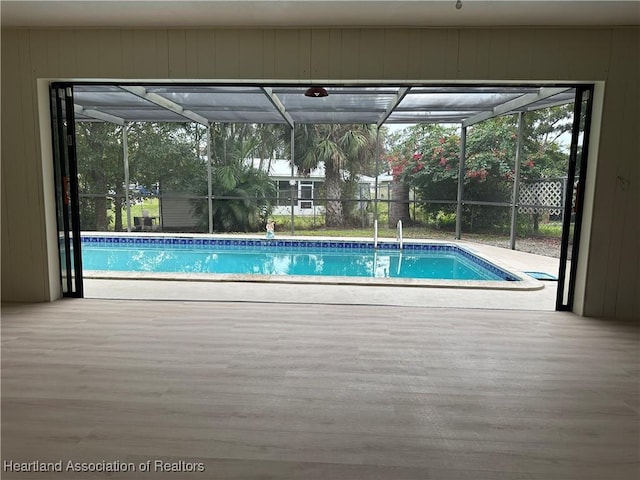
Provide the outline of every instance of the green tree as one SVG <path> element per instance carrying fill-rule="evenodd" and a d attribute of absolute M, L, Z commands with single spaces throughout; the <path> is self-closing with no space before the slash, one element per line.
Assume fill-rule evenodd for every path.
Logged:
<path fill-rule="evenodd" d="M 113 211 L 115 231 L 123 230 L 122 209 L 125 203 L 123 128 L 115 124 L 99 122 L 76 122 L 77 153 L 81 203 L 81 222 L 84 229 L 107 230 L 109 226 L 109 214 Z M 193 192 L 198 182 L 206 181 L 206 163 L 198 154 L 198 147 L 192 124 L 170 123 L 132 123 L 127 126 L 130 183 L 143 185 L 150 189 L 158 182 L 164 191 Z"/>
<path fill-rule="evenodd" d="M 414 188 L 426 211 L 433 219 L 442 210 L 450 213 L 454 211 L 453 206 L 429 203 L 429 200 L 456 202 L 459 165 L 460 138 L 455 127 L 422 124 L 412 126 L 391 136 L 389 142 L 389 163 L 396 183 Z M 467 132 L 464 186 L 464 199 L 489 202 L 510 202 L 513 189 L 517 134 L 517 116 L 511 115 L 493 118 L 470 127 Z M 571 129 L 572 113 L 570 105 L 543 109 L 526 113 L 524 117 L 521 169 L 521 178 L 527 179 L 565 175 L 568 157 L 560 138 Z M 463 209 L 465 226 L 471 229 L 488 229 L 499 228 L 508 223 L 509 217 L 507 210 L 489 206 L 467 205 Z"/>
<path fill-rule="evenodd" d="M 573 105 L 566 105 L 542 109 L 527 113 L 524 118 L 523 162 L 521 166 L 522 172 L 521 177 L 524 181 L 533 179 L 566 177 L 567 173 L 569 156 L 567 142 L 572 128 L 573 118 Z M 529 215 L 532 232 L 538 232 L 541 213 L 533 213 Z M 562 141 L 565 136 L 565 142 Z"/>
<path fill-rule="evenodd" d="M 251 154 L 253 157 L 259 159 L 258 169 L 270 172 L 271 162 L 272 159 L 281 158 L 288 158 L 290 155 L 290 130 L 288 126 L 279 124 L 257 124 L 253 126 L 257 140 L 256 147 Z"/>
<path fill-rule="evenodd" d="M 122 229 L 121 207 L 124 200 L 124 174 L 122 136 L 122 128 L 114 124 L 98 122 L 76 122 L 76 149 L 78 165 L 78 176 L 80 196 L 80 207 L 81 229 L 88 230 L 107 231 L 109 224 L 108 212 L 115 206 L 115 229 Z"/>
<path fill-rule="evenodd" d="M 129 161 L 130 170 L 129 177 L 131 183 L 143 185 L 150 190 L 154 184 L 159 184 L 161 193 L 196 193 L 206 181 L 206 159 L 203 155 L 203 140 L 205 133 L 204 127 L 191 123 L 133 123 L 128 127 Z"/>
<path fill-rule="evenodd" d="M 439 125 L 417 125 L 409 128 L 397 150 L 398 154 L 393 163 L 394 178 L 415 188 L 424 209 L 433 221 L 440 212 L 453 213 L 455 209 L 459 170 L 460 137 L 455 127 Z M 491 202 L 504 202 L 510 199 L 513 174 L 513 159 L 515 155 L 515 124 L 512 117 L 505 116 L 487 120 L 468 129 L 467 133 L 464 186 L 464 200 Z M 506 210 L 485 206 L 465 205 L 463 209 L 463 221 L 468 230 L 495 229 L 508 219 Z M 449 205 L 437 202 L 450 201 Z"/>
<path fill-rule="evenodd" d="M 525 170 L 524 174 L 525 178 L 549 178 L 566 176 L 568 165 L 569 154 L 567 145 L 562 141 L 564 136 L 568 141 L 568 135 L 571 131 L 573 120 L 573 104 L 527 112 L 524 116 L 523 159 Z"/>
<path fill-rule="evenodd" d="M 349 192 L 348 184 L 352 186 L 357 175 L 364 172 L 375 161 L 376 143 L 376 129 L 375 125 L 319 124 L 312 125 L 300 125 L 295 128 L 295 145 L 294 160 L 299 172 L 308 173 L 323 163 L 325 170 L 325 181 L 324 186 L 327 199 L 325 207 L 326 215 L 326 226 L 331 227 L 336 227 L 344 225 L 349 212 L 345 212 L 345 206 L 343 199 Z M 349 208 L 355 203 L 350 201 Z"/>
<path fill-rule="evenodd" d="M 454 127 L 435 124 L 419 124 L 404 129 L 389 136 L 389 155 L 387 159 L 393 178 L 392 202 L 389 214 L 389 225 L 393 228 L 399 219 L 408 224 L 409 212 L 409 189 L 414 188 L 420 200 L 450 200 L 456 202 L 459 153 L 459 137 Z M 429 215 L 434 215 L 443 208 L 441 204 L 424 202 L 423 206 Z"/>
<path fill-rule="evenodd" d="M 419 197 L 426 199 L 440 200 L 447 199 L 456 193 L 450 191 L 454 184 L 451 180 L 457 179 L 457 153 L 459 146 L 454 128 L 442 125 L 432 124 L 418 124 L 391 134 L 388 138 L 388 149 L 389 153 L 387 160 L 393 179 L 392 202 L 389 208 L 389 226 L 394 227 L 401 219 L 404 225 L 412 223 L 409 211 L 409 190 L 413 188 L 417 190 Z"/>
<path fill-rule="evenodd" d="M 278 136 L 278 132 L 263 125 L 247 124 L 217 124 L 212 127 L 212 167 L 213 225 L 215 232 L 254 231 L 262 228 L 272 208 L 276 195 L 275 184 L 268 174 L 268 166 L 262 165 L 264 160 L 268 161 L 279 146 L 279 141 L 273 139 L 269 132 Z M 203 229 L 208 223 L 208 201 L 199 200 L 194 203 L 196 212 L 200 218 Z M 259 160 L 260 166 L 256 169 L 251 161 L 256 156 Z M 206 181 L 201 187 L 202 195 L 207 195 Z"/>

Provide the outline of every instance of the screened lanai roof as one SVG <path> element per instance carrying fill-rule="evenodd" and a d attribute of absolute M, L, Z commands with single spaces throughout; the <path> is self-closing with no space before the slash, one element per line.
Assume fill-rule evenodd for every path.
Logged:
<path fill-rule="evenodd" d="M 83 84 L 74 86 L 75 119 L 80 121 L 153 122 L 245 123 L 331 124 L 369 124 L 460 123 L 467 126 L 492 117 L 569 103 L 574 100 L 575 90 L 568 86 L 325 86 L 329 95 L 324 97 L 310 97 L 303 95 L 309 86 L 263 85 L 114 85 Z"/>

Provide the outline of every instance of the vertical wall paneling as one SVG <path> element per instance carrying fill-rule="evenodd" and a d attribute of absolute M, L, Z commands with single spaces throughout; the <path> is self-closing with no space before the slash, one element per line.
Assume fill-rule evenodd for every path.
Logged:
<path fill-rule="evenodd" d="M 463 79 L 472 79 L 477 78 L 478 68 L 478 58 L 480 47 L 477 42 L 478 38 L 478 31 L 470 29 L 461 29 L 459 36 L 459 48 L 457 68 L 457 77 Z"/>
<path fill-rule="evenodd" d="M 509 78 L 507 74 L 509 47 L 509 30 L 497 29 L 495 30 L 490 30 L 490 42 L 491 54 L 489 73 L 489 78 Z"/>
<path fill-rule="evenodd" d="M 532 65 L 530 57 L 530 51 L 534 45 L 535 37 L 535 31 L 530 29 L 523 28 L 516 30 L 505 30 L 505 34 L 507 42 L 507 74 L 508 78 L 523 80 L 528 80 L 533 78 Z"/>
<path fill-rule="evenodd" d="M 10 288 L 20 284 L 20 290 L 14 289 L 19 300 L 27 299 L 33 296 L 37 298 L 44 295 L 42 266 L 44 261 L 43 252 L 38 250 L 42 245 L 44 233 L 41 222 L 43 205 L 40 201 L 41 196 L 38 190 L 40 182 L 35 146 L 37 137 L 35 129 L 35 82 L 34 77 L 36 70 L 44 74 L 46 66 L 38 67 L 32 61 L 34 55 L 42 60 L 42 46 L 41 39 L 37 42 L 36 53 L 32 44 L 31 32 L 23 31 L 18 33 L 19 43 L 15 53 L 13 70 L 2 69 L 3 87 L 6 76 L 10 77 L 9 83 L 11 90 L 8 96 L 3 95 L 3 126 L 2 144 L 8 143 L 9 162 L 13 164 L 7 181 L 3 180 L 10 206 L 10 213 L 7 226 L 3 217 L 2 228 L 10 229 L 11 240 L 8 246 L 9 260 L 5 266 L 5 248 L 3 244 L 3 270 L 13 267 L 13 273 L 9 281 Z M 4 102 L 8 101 L 9 113 L 4 113 Z"/>
<path fill-rule="evenodd" d="M 312 38 L 313 30 L 299 30 L 297 33 L 297 66 L 298 72 L 296 78 L 312 80 L 311 67 L 312 69 L 312 55 L 313 57 L 312 49 L 314 48 L 312 44 Z"/>
<path fill-rule="evenodd" d="M 30 233 L 28 223 L 29 203 L 34 203 L 34 198 L 27 202 L 25 197 L 28 193 L 27 153 L 25 144 L 33 133 L 23 129 L 26 122 L 25 116 L 31 116 L 31 112 L 25 111 L 30 105 L 24 103 L 24 90 L 29 91 L 29 84 L 25 85 L 25 79 L 31 79 L 30 44 L 29 32 L 19 31 L 7 33 L 2 31 L 2 55 L 3 67 L 1 71 L 2 79 L 2 140 L 1 144 L 2 160 L 2 177 L 3 213 L 1 226 L 2 230 L 2 276 L 3 300 L 7 299 L 5 292 L 11 292 L 8 298 L 18 301 L 37 296 L 40 292 L 33 291 L 33 285 L 29 285 L 29 276 L 33 273 L 35 282 L 39 280 L 37 267 L 30 256 L 29 239 Z M 23 286 L 26 291 L 16 290 L 15 285 Z M 23 262 L 20 257 L 26 257 Z M 8 63 L 10 68 L 4 67 Z"/>
<path fill-rule="evenodd" d="M 30 32 L 30 50 L 33 69 L 33 73 L 35 77 L 55 77 L 59 76 L 59 65 L 57 62 L 59 47 L 58 31 L 54 30 L 36 30 Z"/>
<path fill-rule="evenodd" d="M 623 253 L 625 265 L 637 263 L 638 248 L 623 252 L 620 238 L 624 238 L 632 224 L 637 224 L 637 218 L 628 218 L 618 210 L 625 211 L 627 194 L 623 191 L 624 184 L 619 177 L 624 178 L 631 162 L 637 162 L 640 155 L 636 141 L 638 108 L 637 91 L 640 86 L 638 79 L 638 61 L 639 49 L 637 29 L 617 29 L 611 35 L 611 60 L 609 65 L 603 113 L 597 176 L 595 189 L 592 234 L 585 297 L 585 314 L 592 316 L 614 316 L 633 309 L 636 294 L 631 294 L 623 302 L 620 298 L 631 279 L 621 269 L 620 260 Z M 637 190 L 637 185 L 629 187 Z M 636 310 L 635 315 L 640 316 Z"/>
<path fill-rule="evenodd" d="M 171 29 L 167 31 L 168 74 L 170 79 L 184 79 L 188 78 L 186 65 L 187 61 L 186 42 L 186 34 L 185 30 L 179 29 Z"/>
<path fill-rule="evenodd" d="M 624 280 L 638 275 L 634 269 L 638 262 L 638 240 L 640 232 L 640 207 L 638 203 L 639 178 L 638 171 L 640 160 L 640 148 L 635 140 L 629 146 L 629 150 L 624 150 L 617 162 L 612 224 L 619 234 L 614 236 L 611 245 L 610 266 L 618 269 L 611 272 L 611 279 L 606 287 L 608 293 L 605 299 L 605 312 L 615 312 L 615 316 L 629 317 L 632 312 L 632 302 L 621 302 L 622 298 L 635 299 L 640 293 L 640 286 L 636 283 Z M 637 139 L 640 126 L 637 108 L 640 104 L 639 84 L 636 65 L 636 72 L 631 72 L 620 87 L 625 93 L 625 108 L 621 116 L 621 136 L 626 139 Z M 640 317 L 640 311 L 636 310 L 636 316 Z"/>
<path fill-rule="evenodd" d="M 23 129 L 32 131 L 37 135 L 39 131 L 37 109 L 37 91 L 33 88 L 28 88 L 29 83 L 36 81 L 31 77 L 48 76 L 54 76 L 59 74 L 58 66 L 55 61 L 59 47 L 57 31 L 30 32 L 31 70 L 23 69 L 23 78 L 28 79 L 21 88 L 22 103 L 26 111 L 23 117 Z M 26 183 L 22 185 L 28 207 L 31 214 L 31 223 L 30 227 L 32 234 L 28 236 L 32 251 L 37 256 L 44 250 L 45 246 L 44 242 L 45 236 L 41 234 L 38 224 L 44 224 L 45 218 L 43 209 L 44 203 L 42 181 L 42 176 L 40 170 L 40 163 L 34 162 L 25 162 L 26 174 Z M 40 142 L 33 142 L 24 146 L 24 158 L 40 158 Z"/>
<path fill-rule="evenodd" d="M 36 79 L 38 74 L 46 76 L 50 67 L 48 57 L 51 52 L 45 40 L 40 36 L 35 43 L 32 31 L 29 40 L 29 48 L 23 58 L 21 52 L 20 65 L 21 84 L 19 92 L 21 100 L 20 105 L 23 111 L 21 117 L 22 122 L 18 124 L 19 129 L 35 140 L 23 144 L 19 150 L 23 164 L 23 181 L 19 183 L 21 191 L 17 198 L 21 200 L 21 207 L 25 209 L 25 219 L 21 221 L 23 229 L 18 231 L 24 235 L 22 240 L 28 249 L 28 260 L 22 257 L 19 262 L 29 262 L 35 268 L 46 268 L 45 250 L 44 211 L 42 187 L 42 174 L 40 158 L 39 128 L 38 121 Z M 46 277 L 42 274 L 33 278 L 27 289 L 29 295 L 33 293 L 44 296 Z M 52 40 L 57 37 L 56 32 L 51 31 L 50 36 Z M 43 58 L 43 53 L 47 58 Z"/>
<path fill-rule="evenodd" d="M 567 62 L 563 65 L 562 76 L 563 79 L 579 78 L 584 79 L 592 79 L 594 72 L 599 72 L 609 61 L 610 38 L 609 33 L 599 29 L 590 29 L 588 30 L 576 30 L 571 33 L 564 32 L 563 37 L 563 41 L 558 43 L 559 50 L 566 49 L 567 53 L 565 56 Z"/>
<path fill-rule="evenodd" d="M 560 53 L 558 51 L 559 46 L 555 35 L 550 35 L 549 30 L 543 29 L 536 29 L 534 33 L 533 41 L 536 47 L 535 49 L 529 49 L 528 55 L 531 62 L 534 66 L 534 73 L 537 78 L 548 79 L 559 79 L 559 74 L 561 69 L 554 60 Z"/>
<path fill-rule="evenodd" d="M 637 133 L 637 112 L 639 28 L 609 28 L 583 29 L 557 28 L 541 29 L 459 29 L 455 28 L 393 29 L 336 28 L 326 29 L 167 30 L 161 29 L 106 30 L 72 29 L 2 29 L 2 114 L 12 122 L 2 122 L 2 180 L 3 298 L 10 300 L 45 300 L 47 277 L 43 193 L 43 174 L 35 80 L 57 76 L 61 78 L 220 79 L 231 76 L 252 80 L 305 80 L 315 76 L 338 80 L 391 80 L 405 78 L 420 80 L 486 80 L 491 81 L 534 80 L 605 81 L 600 144 L 593 153 L 597 158 L 595 187 L 588 197 L 593 199 L 587 277 L 584 293 L 584 314 L 593 315 L 637 316 L 638 251 L 628 247 L 638 240 L 632 226 L 637 225 Z M 310 55 L 311 38 L 324 50 L 318 55 Z M 630 178 L 626 193 L 622 188 L 621 179 Z"/>
<path fill-rule="evenodd" d="M 133 76 L 137 78 L 168 78 L 168 59 L 166 30 L 132 30 L 132 49 L 134 65 Z"/>
<path fill-rule="evenodd" d="M 482 47 L 478 45 L 478 41 L 479 31 L 472 29 L 461 29 L 459 32 L 458 42 L 459 40 L 458 49 L 456 74 L 459 79 L 475 79 L 478 75 L 478 59 Z"/>
<path fill-rule="evenodd" d="M 77 41 L 76 36 L 76 31 L 70 30 L 61 30 L 58 32 L 59 42 L 59 50 L 57 54 L 58 67 L 61 77 L 68 72 L 78 72 L 77 59 L 77 54 L 76 45 Z"/>
<path fill-rule="evenodd" d="M 159 31 L 156 37 L 157 55 L 157 61 L 156 78 L 169 78 L 169 65 L 168 42 L 168 30 L 164 29 Z"/>
<path fill-rule="evenodd" d="M 311 31 L 310 59 L 311 67 L 311 74 L 312 78 L 321 79 L 326 79 L 330 77 L 330 70 L 331 48 L 330 49 L 331 32 L 326 29 L 315 29 Z"/>
<path fill-rule="evenodd" d="M 420 79 L 429 80 L 434 80 L 455 79 L 457 74 L 458 34 L 458 29 L 452 33 L 445 29 L 426 29 L 421 31 L 421 39 L 420 46 L 421 52 L 419 60 L 420 62 Z M 453 76 L 448 76 L 448 71 L 453 71 Z M 448 57 L 451 55 L 455 56 L 453 61 Z"/>
<path fill-rule="evenodd" d="M 620 288 L 618 274 L 621 267 L 621 263 L 631 252 L 622 251 L 623 235 L 612 235 L 608 243 L 608 247 L 605 254 L 607 272 L 604 293 L 604 312 L 615 312 L 618 288 Z M 610 222 L 613 227 L 624 224 L 626 211 L 627 201 L 629 194 L 629 178 L 625 168 L 625 162 L 619 158 L 603 166 L 605 170 L 612 170 L 610 177 L 615 174 L 613 189 L 610 193 L 611 201 Z M 635 122 L 629 117 L 631 113 L 628 109 L 623 107 L 617 112 L 619 124 L 618 145 L 622 145 L 623 138 L 634 134 L 629 127 Z M 626 87 L 625 82 L 616 82 L 616 86 L 623 99 L 623 105 L 627 105 L 633 95 Z"/>
<path fill-rule="evenodd" d="M 194 78 L 205 79 L 216 79 L 216 74 L 215 69 L 216 65 L 215 54 L 216 54 L 215 47 L 216 31 L 210 30 L 196 30 L 196 45 L 191 45 L 187 48 L 194 48 L 196 53 L 196 73 Z"/>
<path fill-rule="evenodd" d="M 134 72 L 136 71 L 135 60 L 134 43 L 133 30 L 120 30 L 120 39 L 121 69 L 123 73 L 123 78 L 135 78 Z"/>
<path fill-rule="evenodd" d="M 263 35 L 262 31 L 249 30 L 238 36 L 238 79 L 254 79 L 264 77 Z"/>
<path fill-rule="evenodd" d="M 98 76 L 102 78 L 120 78 L 129 76 L 131 71 L 124 68 L 123 56 L 125 52 L 122 45 L 122 31 L 118 30 L 97 30 L 95 34 L 97 38 L 98 52 L 100 60 L 98 67 Z M 137 60 L 132 57 L 131 62 L 133 63 Z"/>
<path fill-rule="evenodd" d="M 13 265 L 9 265 L 8 252 L 12 237 L 9 234 L 9 229 L 3 226 L 0 230 L 0 245 L 4 245 L 2 252 L 0 264 L 3 266 L 0 281 L 0 285 L 6 285 L 7 282 L 13 281 L 9 272 L 13 272 Z M 1 203 L 0 208 L 0 214 L 3 222 L 7 222 L 11 209 L 7 207 L 10 204 L 6 186 L 3 180 L 0 192 L 0 199 Z M 9 171 L 6 160 L 0 164 L 0 176 L 3 178 L 7 178 Z M 5 154 L 3 149 L 2 154 L 3 159 L 8 158 Z"/>
<path fill-rule="evenodd" d="M 342 31 L 342 40 L 339 55 L 340 53 L 341 76 L 338 78 L 345 79 L 357 79 L 360 67 L 361 58 L 359 54 L 360 46 L 360 29 L 347 29 Z"/>
<path fill-rule="evenodd" d="M 198 58 L 199 54 L 198 49 L 198 40 L 199 30 L 188 29 L 185 32 L 184 44 L 174 50 L 177 55 L 183 54 L 185 67 L 184 74 L 184 78 L 191 78 L 195 79 L 199 77 L 198 66 Z M 170 47 L 170 52 L 171 50 L 173 47 Z"/>
<path fill-rule="evenodd" d="M 633 160 L 624 160 L 620 162 L 616 177 L 615 208 L 620 208 L 620 220 L 614 219 L 614 223 L 621 226 L 619 235 L 615 236 L 619 244 L 619 269 L 614 289 L 611 284 L 606 289 L 614 294 L 605 298 L 605 312 L 613 312 L 615 316 L 625 318 L 640 318 L 640 311 L 638 304 L 640 297 L 639 267 L 640 261 L 639 246 L 640 230 L 640 149 L 634 141 L 633 150 L 625 156 Z M 640 123 L 637 110 L 634 116 L 632 108 L 627 107 L 627 113 L 624 125 L 623 135 L 636 139 L 640 128 Z M 626 81 L 626 105 L 640 105 L 640 95 L 637 81 Z M 624 299 L 635 300 L 635 303 Z"/>
<path fill-rule="evenodd" d="M 582 78 L 585 73 L 585 67 L 590 69 L 594 67 L 590 59 L 585 58 L 585 54 L 590 56 L 593 44 L 593 39 L 583 36 L 584 30 L 576 30 L 570 33 L 568 32 L 562 32 L 562 40 L 558 42 L 559 52 L 563 54 L 562 70 L 561 77 L 564 79 L 570 76 Z"/>
<path fill-rule="evenodd" d="M 238 30 L 220 30 L 216 32 L 214 48 L 215 50 L 215 68 L 216 78 L 227 79 L 235 79 L 239 78 L 239 65 L 240 63 Z"/>
<path fill-rule="evenodd" d="M 17 134 L 16 123 L 21 115 L 19 97 L 16 93 L 20 91 L 20 77 L 17 67 L 19 63 L 19 53 L 21 42 L 18 31 L 3 32 L 0 44 L 3 66 L 1 70 L 0 90 L 2 99 L 0 103 L 2 121 L 2 142 L 0 142 L 0 150 L 2 157 L 0 164 L 1 170 L 2 219 L 1 226 L 2 283 L 3 287 L 11 281 L 8 272 L 16 268 L 12 260 L 13 255 L 9 255 L 9 251 L 13 251 L 12 242 L 17 241 L 17 237 L 9 234 L 13 232 L 13 225 L 16 220 L 14 208 L 8 208 L 19 191 L 17 180 L 20 176 L 17 150 L 20 144 L 20 138 Z M 5 64 L 11 65 L 11 68 L 4 68 Z M 11 114 L 12 122 L 7 121 Z"/>
<path fill-rule="evenodd" d="M 328 73 L 327 78 L 333 78 L 338 79 L 343 78 L 341 70 L 342 46 L 342 30 L 338 29 L 331 29 L 329 35 L 329 44 Z"/>
<path fill-rule="evenodd" d="M 409 35 L 407 49 L 407 66 L 406 77 L 407 79 L 416 80 L 420 79 L 421 75 L 421 45 L 422 37 L 420 29 L 408 29 Z"/>
<path fill-rule="evenodd" d="M 477 46 L 475 64 L 475 78 L 478 79 L 490 78 L 491 59 L 493 55 L 491 40 L 491 34 L 485 30 L 476 30 L 474 40 Z"/>
<path fill-rule="evenodd" d="M 274 30 L 268 30 L 261 30 L 262 36 L 263 74 L 262 78 L 269 79 L 274 79 L 276 76 L 276 35 Z"/>
<path fill-rule="evenodd" d="M 640 237 L 640 145 L 638 141 L 638 132 L 640 132 L 640 116 L 638 112 L 640 105 L 640 41 L 631 30 L 625 30 L 617 33 L 614 37 L 617 45 L 628 44 L 632 45 L 628 52 L 629 58 L 628 71 L 626 75 L 626 89 L 628 93 L 626 105 L 628 122 L 624 134 L 626 135 L 625 144 L 628 148 L 622 160 L 624 166 L 618 170 L 617 179 L 626 179 L 626 211 L 623 224 L 618 226 L 618 234 L 623 237 L 621 248 L 624 254 L 619 274 L 619 288 L 617 293 L 616 316 L 624 318 L 640 318 L 640 250 L 637 245 Z"/>
<path fill-rule="evenodd" d="M 410 31 L 403 29 L 389 28 L 384 30 L 384 42 L 383 49 L 380 53 L 383 55 L 384 61 L 383 65 L 384 69 L 383 73 L 383 77 L 389 79 L 406 79 L 407 75 L 409 59 L 410 37 Z"/>
<path fill-rule="evenodd" d="M 275 48 L 274 57 L 274 66 L 275 64 L 274 75 L 279 79 L 283 79 L 300 78 L 302 75 L 303 79 L 309 79 L 308 70 L 309 66 L 307 61 L 300 65 L 300 30 L 275 30 L 274 46 Z"/>
<path fill-rule="evenodd" d="M 533 67 L 531 71 L 532 78 L 550 80 L 579 80 L 588 81 L 597 78 L 605 78 L 609 60 L 610 48 L 610 30 L 604 29 L 575 30 L 551 29 L 538 29 L 532 31 L 531 43 L 536 48 L 528 48 L 528 54 L 529 62 Z"/>
<path fill-rule="evenodd" d="M 76 31 L 76 40 L 75 44 L 76 58 L 76 68 L 78 69 L 69 76 L 77 78 L 99 78 L 100 66 L 101 60 L 99 56 L 98 39 L 94 30 Z M 133 77 L 133 69 L 127 69 L 131 74 Z"/>
<path fill-rule="evenodd" d="M 444 78 L 451 79 L 459 79 L 458 71 L 459 67 L 459 41 L 460 29 L 446 29 L 446 42 L 444 46 L 445 60 L 444 67 L 445 65 Z M 433 45 L 434 49 L 438 47 L 438 45 Z"/>
<path fill-rule="evenodd" d="M 359 53 L 360 61 L 358 74 L 357 78 L 364 79 L 384 79 L 384 64 L 387 59 L 385 55 L 385 30 L 381 29 L 361 29 L 360 34 Z"/>

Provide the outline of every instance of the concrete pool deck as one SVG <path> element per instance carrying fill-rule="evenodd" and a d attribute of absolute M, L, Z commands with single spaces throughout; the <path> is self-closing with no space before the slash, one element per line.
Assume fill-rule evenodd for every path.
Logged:
<path fill-rule="evenodd" d="M 153 300 L 249 302 L 325 304 L 392 305 L 402 306 L 512 309 L 521 310 L 555 310 L 556 282 L 550 281 L 541 282 L 543 288 L 536 290 L 490 290 L 448 287 L 417 287 L 389 286 L 235 282 L 217 282 L 132 279 L 99 279 L 85 278 L 85 298 Z M 534 271 L 558 275 L 558 259 L 469 242 L 459 241 L 460 245 L 518 271 Z"/>

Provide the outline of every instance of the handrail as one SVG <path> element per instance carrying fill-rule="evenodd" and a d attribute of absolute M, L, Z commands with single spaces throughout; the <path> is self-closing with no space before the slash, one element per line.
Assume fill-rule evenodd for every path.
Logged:
<path fill-rule="evenodd" d="M 403 236 L 402 221 L 398 220 L 397 226 L 397 230 L 396 239 L 399 243 L 399 247 L 401 251 L 403 248 Z"/>
<path fill-rule="evenodd" d="M 374 249 L 377 249 L 378 239 L 378 221 L 376 218 L 374 221 Z"/>

